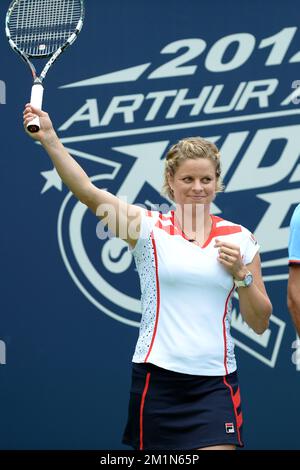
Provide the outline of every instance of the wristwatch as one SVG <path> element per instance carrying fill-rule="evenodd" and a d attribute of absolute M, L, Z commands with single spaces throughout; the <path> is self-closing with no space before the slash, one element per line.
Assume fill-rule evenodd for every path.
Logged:
<path fill-rule="evenodd" d="M 243 287 L 249 287 L 253 282 L 253 276 L 251 272 L 249 270 L 245 275 L 245 276 L 243 280 L 238 280 L 234 279 L 234 283 L 236 288 Z"/>

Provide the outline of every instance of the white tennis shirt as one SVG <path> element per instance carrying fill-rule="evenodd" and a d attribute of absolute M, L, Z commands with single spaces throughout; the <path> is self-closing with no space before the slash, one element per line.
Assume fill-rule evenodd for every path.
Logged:
<path fill-rule="evenodd" d="M 231 311 L 231 299 L 234 292 L 233 278 L 220 263 L 217 259 L 218 249 L 214 248 L 215 238 L 238 245 L 245 265 L 251 262 L 259 247 L 252 234 L 244 227 L 212 215 L 212 228 L 209 238 L 202 247 L 188 241 L 186 237 L 175 224 L 173 211 L 163 215 L 159 212 L 142 210 L 141 235 L 132 251 L 140 279 L 141 293 L 142 316 L 138 340 L 132 361 L 136 363 L 148 362 L 172 371 L 195 375 L 222 376 L 236 370 L 236 364 L 233 341 L 230 333 Z"/>

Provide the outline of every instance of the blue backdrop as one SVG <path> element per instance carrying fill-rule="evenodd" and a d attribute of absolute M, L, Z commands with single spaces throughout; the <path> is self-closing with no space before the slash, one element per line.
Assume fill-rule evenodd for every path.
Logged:
<path fill-rule="evenodd" d="M 236 304 L 232 327 L 238 361 L 244 410 L 246 449 L 299 449 L 299 371 L 296 363 L 295 334 L 286 306 L 288 224 L 293 209 L 300 200 L 300 128 L 299 91 L 300 34 L 298 27 L 299 7 L 293 0 L 198 1 L 160 0 L 87 0 L 85 26 L 78 40 L 51 69 L 45 83 L 44 109 L 50 113 L 59 135 L 67 147 L 97 184 L 133 202 L 145 203 L 148 207 L 165 201 L 160 197 L 162 161 L 166 146 L 184 136 L 200 135 L 215 141 L 221 150 L 226 191 L 215 200 L 214 213 L 244 225 L 254 232 L 260 244 L 264 279 L 274 307 L 269 330 L 261 337 L 255 335 L 242 321 Z M 1 193 L 0 402 L 0 449 L 123 449 L 121 438 L 126 419 L 130 380 L 130 363 L 137 337 L 140 318 L 138 278 L 130 254 L 119 240 L 101 241 L 96 218 L 71 196 L 58 177 L 44 151 L 24 134 L 22 127 L 22 106 L 29 100 L 31 77 L 25 65 L 9 48 L 2 28 L 0 40 Z M 2 0 L 0 13 L 2 27 L 9 1 Z"/>

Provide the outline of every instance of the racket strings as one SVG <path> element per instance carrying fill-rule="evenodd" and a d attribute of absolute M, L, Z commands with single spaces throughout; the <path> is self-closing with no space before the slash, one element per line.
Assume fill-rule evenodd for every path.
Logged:
<path fill-rule="evenodd" d="M 27 54 L 31 56 L 43 56 L 51 54 L 68 41 L 74 32 L 82 16 L 82 2 L 79 0 L 20 0 L 16 5 L 12 13 L 10 20 L 10 30 L 11 36 L 17 46 Z"/>

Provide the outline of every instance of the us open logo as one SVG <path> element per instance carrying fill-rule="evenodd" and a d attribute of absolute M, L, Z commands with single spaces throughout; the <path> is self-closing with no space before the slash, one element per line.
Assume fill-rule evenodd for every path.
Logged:
<path fill-rule="evenodd" d="M 296 105 L 300 94 L 300 87 L 284 81 L 286 69 L 292 74 L 300 59 L 300 53 L 289 55 L 289 48 L 298 33 L 296 27 L 289 26 L 270 37 L 256 38 L 251 33 L 240 33 L 218 38 L 209 49 L 204 39 L 182 39 L 168 44 L 159 52 L 167 55 L 164 65 L 159 53 L 150 61 L 118 71 L 63 85 L 59 93 L 71 97 L 74 105 L 67 120 L 60 125 L 60 137 L 71 154 L 78 159 L 96 185 L 126 199 L 130 203 L 142 203 L 151 209 L 166 201 L 161 195 L 164 155 L 168 146 L 182 137 L 200 135 L 216 143 L 221 153 L 225 192 L 218 196 L 212 208 L 213 213 L 243 225 L 252 230 L 259 242 L 264 277 L 269 294 L 274 289 L 281 289 L 287 278 L 287 250 L 290 214 L 300 199 L 300 168 L 299 163 L 300 127 L 294 119 L 300 112 Z M 90 302 L 103 313 L 120 322 L 137 327 L 140 321 L 139 283 L 132 256 L 124 242 L 118 239 L 99 240 L 96 233 L 97 221 L 88 209 L 68 194 L 61 204 L 58 220 L 58 243 L 65 265 L 75 284 Z M 285 327 L 282 311 L 274 311 L 269 328 L 262 336 L 255 335 L 243 322 L 234 299 L 232 329 L 236 344 L 258 360 L 270 367 L 275 367 Z M 41 173 L 47 181 L 41 193 L 46 193 L 52 186 L 61 191 L 62 184 L 54 169 Z M 265 54 L 259 78 L 250 69 L 259 54 Z M 235 53 L 228 59 L 228 48 L 235 45 Z M 127 92 L 124 96 L 121 91 L 125 82 Z M 250 68 L 243 72 L 239 69 L 247 64 Z M 168 87 L 172 77 L 172 89 Z"/>

